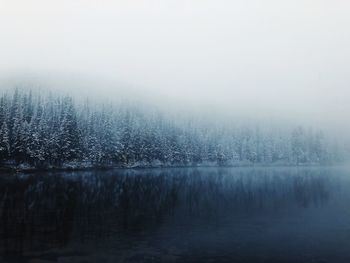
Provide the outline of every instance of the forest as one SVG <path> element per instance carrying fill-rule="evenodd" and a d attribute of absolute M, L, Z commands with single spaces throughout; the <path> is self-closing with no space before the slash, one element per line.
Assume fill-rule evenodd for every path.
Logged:
<path fill-rule="evenodd" d="M 108 103 L 104 104 L 91 103 L 87 100 L 83 102 L 76 102 L 73 97 L 57 95 L 49 93 L 43 95 L 33 91 L 16 89 L 15 91 L 2 94 L 0 100 L 0 166 L 42 168 L 116 167 L 202 166 L 279 165 L 320 165 L 336 163 L 342 161 L 342 154 L 335 140 L 320 130 L 298 125 L 294 127 L 279 129 L 262 127 L 258 125 L 209 125 L 194 118 L 174 118 L 155 110 L 145 110 L 135 105 Z"/>

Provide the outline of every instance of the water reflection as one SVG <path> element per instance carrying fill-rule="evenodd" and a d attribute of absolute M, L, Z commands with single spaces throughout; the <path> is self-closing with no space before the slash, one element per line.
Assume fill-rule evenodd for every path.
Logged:
<path fill-rule="evenodd" d="M 44 252 L 59 249 L 86 242 L 100 242 L 100 240 L 113 239 L 114 249 L 131 246 L 145 236 L 152 237 L 156 231 L 162 228 L 172 228 L 180 222 L 200 222 L 204 229 L 213 222 L 232 222 L 241 218 L 255 218 L 262 215 L 272 216 L 296 209 L 306 209 L 310 207 L 319 207 L 325 205 L 332 197 L 334 186 L 327 169 L 211 169 L 168 169 L 127 171 L 117 170 L 113 171 L 45 174 L 22 176 L 0 177 L 0 252 L 6 262 L 28 262 L 41 252 L 41 259 Z M 57 255 L 45 258 L 49 260 L 57 260 Z"/>

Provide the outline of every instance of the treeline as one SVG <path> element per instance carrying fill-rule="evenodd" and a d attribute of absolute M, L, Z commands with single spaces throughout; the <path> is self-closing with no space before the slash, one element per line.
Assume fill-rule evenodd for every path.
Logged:
<path fill-rule="evenodd" d="M 320 131 L 298 127 L 290 129 L 265 129 L 254 126 L 216 126 L 204 125 L 198 121 L 178 121 L 155 112 L 141 110 L 140 108 L 122 105 L 95 105 L 87 102 L 83 103 L 77 103 L 69 96 L 44 95 L 34 94 L 30 91 L 21 91 L 17 90 L 10 94 L 3 94 L 0 99 L 0 165 L 18 165 L 45 168 L 53 167 L 114 166 L 128 167 L 135 166 L 217 165 L 282 164 L 290 165 L 301 164 L 328 164 L 342 160 L 337 146 L 333 143 Z"/>

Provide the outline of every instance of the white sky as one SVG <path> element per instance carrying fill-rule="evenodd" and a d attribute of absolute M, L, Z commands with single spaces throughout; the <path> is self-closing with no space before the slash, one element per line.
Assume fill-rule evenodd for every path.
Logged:
<path fill-rule="evenodd" d="M 211 0 L 72 0 L 0 0 L 0 73 L 4 76 L 9 72 L 63 72 L 111 79 L 129 84 L 142 92 L 162 98 L 166 97 L 195 105 L 210 105 L 232 111 L 284 114 L 292 116 L 302 116 L 345 126 L 350 113 L 350 2 L 345 0 Z M 111 86 L 106 89 L 109 95 L 118 96 L 118 89 Z"/>

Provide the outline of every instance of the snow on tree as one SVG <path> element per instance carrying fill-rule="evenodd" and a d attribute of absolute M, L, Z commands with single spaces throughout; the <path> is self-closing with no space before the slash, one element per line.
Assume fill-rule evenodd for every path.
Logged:
<path fill-rule="evenodd" d="M 219 124 L 209 125 L 195 119 L 179 119 L 168 117 L 157 111 L 129 105 L 95 105 L 87 101 L 82 104 L 74 102 L 73 98 L 56 96 L 52 94 L 47 95 L 40 95 L 29 92 L 16 90 L 11 95 L 7 94 L 0 95 L 0 163 L 13 162 L 20 164 L 25 163 L 35 167 L 60 167 L 70 163 L 80 165 L 105 166 L 109 165 L 124 166 L 147 165 L 201 165 L 214 164 L 218 165 L 263 164 L 283 163 L 292 165 L 297 164 L 326 164 L 341 160 L 343 155 L 341 147 L 335 142 L 326 136 L 324 132 L 300 127 L 288 129 L 267 129 L 263 126 L 236 125 L 232 126 Z"/>

